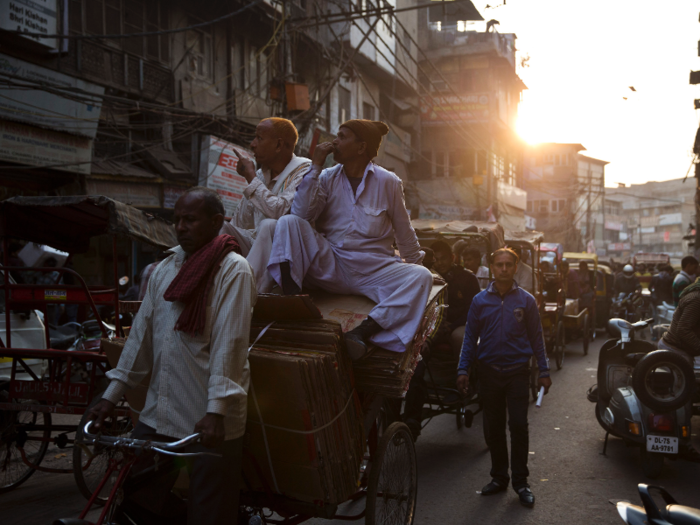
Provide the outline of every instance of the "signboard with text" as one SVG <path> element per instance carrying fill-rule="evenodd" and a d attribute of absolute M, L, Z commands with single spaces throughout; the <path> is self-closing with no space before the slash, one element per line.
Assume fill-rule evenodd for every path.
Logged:
<path fill-rule="evenodd" d="M 0 120 L 0 160 L 41 167 L 50 167 L 57 170 L 85 174 L 90 174 L 90 164 L 92 157 L 92 140 L 86 138 L 13 122 Z"/>
<path fill-rule="evenodd" d="M 227 216 L 232 217 L 243 197 L 243 191 L 248 184 L 244 177 L 238 174 L 236 170 L 238 162 L 238 157 L 234 149 L 253 161 L 253 154 L 242 147 L 219 139 L 212 135 L 203 137 L 200 165 L 199 185 L 214 189 L 222 198 Z"/>
<path fill-rule="evenodd" d="M 0 87 L 0 117 L 33 125 L 84 136 L 91 138 L 95 138 L 101 111 L 101 97 L 104 93 L 104 88 L 64 74 L 5 55 L 0 54 L 0 75 L 13 77 L 13 81 L 25 86 L 22 90 L 5 87 Z M 66 90 L 67 97 L 63 97 L 34 86 L 41 83 L 49 84 Z M 81 91 L 80 100 L 75 100 L 75 91 Z"/>
<path fill-rule="evenodd" d="M 16 31 L 27 33 L 58 34 L 58 0 L 0 0 L 0 28 L 9 31 Z M 43 38 L 39 36 L 21 36 L 34 41 L 53 50 L 57 49 L 57 42 L 55 38 Z"/>
<path fill-rule="evenodd" d="M 421 121 L 423 125 L 438 125 L 453 122 L 488 122 L 490 114 L 490 98 L 488 93 L 473 93 L 464 95 L 460 97 L 452 95 L 424 95 L 421 100 Z"/>

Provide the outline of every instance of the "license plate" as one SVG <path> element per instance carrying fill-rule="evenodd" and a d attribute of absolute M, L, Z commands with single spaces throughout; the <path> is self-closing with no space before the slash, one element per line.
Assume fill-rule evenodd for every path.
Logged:
<path fill-rule="evenodd" d="M 673 437 L 649 435 L 647 437 L 647 451 L 651 452 L 673 454 L 678 454 L 678 437 Z"/>

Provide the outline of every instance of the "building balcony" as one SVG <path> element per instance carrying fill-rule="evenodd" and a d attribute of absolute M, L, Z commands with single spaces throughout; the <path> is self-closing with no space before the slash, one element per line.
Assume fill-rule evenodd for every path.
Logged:
<path fill-rule="evenodd" d="M 511 66 L 515 68 L 515 35 L 490 32 L 458 31 L 457 26 L 443 26 L 436 24 L 431 26 L 428 35 L 428 46 L 427 57 L 432 60 L 438 58 L 449 56 L 478 55 L 491 55 L 505 59 Z"/>

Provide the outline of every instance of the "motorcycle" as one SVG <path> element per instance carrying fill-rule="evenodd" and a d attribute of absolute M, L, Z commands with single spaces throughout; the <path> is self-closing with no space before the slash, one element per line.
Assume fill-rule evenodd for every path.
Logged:
<path fill-rule="evenodd" d="M 687 506 L 679 505 L 667 491 L 661 487 L 638 484 L 638 490 L 644 507 L 637 506 L 625 501 L 610 501 L 615 505 L 620 516 L 627 525 L 700 525 L 700 510 Z M 665 503 L 665 508 L 660 508 L 655 502 L 651 494 L 652 491 L 658 491 Z"/>
<path fill-rule="evenodd" d="M 643 319 L 650 314 L 650 309 L 642 292 L 638 290 L 630 293 L 621 292 L 613 300 L 610 307 L 610 318 L 620 318 L 633 323 Z M 612 332 L 608 329 L 609 335 L 614 338 L 616 334 Z M 638 334 L 643 339 L 647 337 L 645 333 Z"/>
<path fill-rule="evenodd" d="M 606 453 L 609 434 L 623 439 L 627 445 L 640 448 L 643 473 L 653 479 L 661 475 L 665 458 L 678 458 L 681 452 L 690 449 L 690 422 L 693 412 L 691 400 L 695 380 L 691 361 L 683 353 L 667 350 L 659 350 L 649 342 L 635 339 L 635 333 L 647 328 L 652 320 L 639 321 L 633 324 L 623 319 L 610 319 L 607 329 L 619 337 L 608 341 L 601 348 L 598 365 L 597 384 L 588 391 L 588 399 L 596 404 L 595 411 L 597 420 L 606 433 L 603 454 Z"/>

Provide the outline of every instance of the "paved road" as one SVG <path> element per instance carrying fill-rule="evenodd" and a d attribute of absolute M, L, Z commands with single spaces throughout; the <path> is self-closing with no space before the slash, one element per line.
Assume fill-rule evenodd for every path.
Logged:
<path fill-rule="evenodd" d="M 533 407 L 530 413 L 531 450 L 530 460 L 531 486 L 538 500 L 534 509 L 522 508 L 512 490 L 490 497 L 482 497 L 476 493 L 489 479 L 490 459 L 482 438 L 481 417 L 477 416 L 471 429 L 456 430 L 454 418 L 447 415 L 435 418 L 424 431 L 417 444 L 419 484 L 416 524 L 498 524 L 502 523 L 587 525 L 591 523 L 612 525 L 622 523 L 608 499 L 625 499 L 637 503 L 636 483 L 647 481 L 641 472 L 638 450 L 626 448 L 620 439 L 610 438 L 607 457 L 601 456 L 604 434 L 596 422 L 592 405 L 585 398 L 586 389 L 595 382 L 598 350 L 602 343 L 600 339 L 592 344 L 589 356 L 584 357 L 579 343 L 569 343 L 563 370 L 553 373 L 554 384 L 541 410 Z M 0 524 L 48 524 L 56 517 L 76 516 L 84 501 L 75 488 L 71 475 L 53 475 L 38 473 L 16 491 L 0 496 Z M 664 473 L 657 483 L 667 488 L 680 502 L 700 508 L 700 494 L 697 483 L 700 465 L 677 461 L 667 463 Z M 67 458 L 54 459 L 62 451 L 50 451 L 47 457 L 56 464 L 65 462 Z M 694 437 L 694 445 L 700 450 L 700 438 Z M 313 525 L 329 522 L 313 519 Z M 694 418 L 695 428 L 700 424 L 699 418 Z"/>

